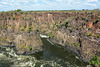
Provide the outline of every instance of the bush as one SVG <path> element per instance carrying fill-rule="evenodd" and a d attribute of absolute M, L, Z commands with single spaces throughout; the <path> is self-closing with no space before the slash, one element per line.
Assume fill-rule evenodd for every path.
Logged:
<path fill-rule="evenodd" d="M 31 29 L 31 27 L 28 28 Z"/>
<path fill-rule="evenodd" d="M 64 43 L 64 40 L 62 38 L 62 43 Z"/>
<path fill-rule="evenodd" d="M 66 21 L 65 26 L 67 29 L 68 25 L 68 21 Z"/>
<path fill-rule="evenodd" d="M 88 28 L 89 31 L 91 28 Z"/>
<path fill-rule="evenodd" d="M 26 28 L 26 25 L 23 27 Z"/>
<path fill-rule="evenodd" d="M 10 21 L 10 16 L 9 19 Z"/>
<path fill-rule="evenodd" d="M 97 19 L 96 22 L 99 22 L 99 19 Z"/>
<path fill-rule="evenodd" d="M 84 18 L 83 16 L 82 20 L 86 20 L 85 16 Z"/>
<path fill-rule="evenodd" d="M 24 27 L 21 27 L 21 31 L 24 31 Z"/>
<path fill-rule="evenodd" d="M 23 11 L 20 9 L 15 10 L 18 12 Z"/>
<path fill-rule="evenodd" d="M 20 13 L 21 14 L 23 14 L 22 10 Z"/>
<path fill-rule="evenodd" d="M 10 45 L 12 45 L 12 42 L 9 42 Z"/>
<path fill-rule="evenodd" d="M 46 30 L 42 31 L 45 33 L 46 33 Z"/>
<path fill-rule="evenodd" d="M 77 47 L 80 45 L 74 42 L 73 44 Z"/>
<path fill-rule="evenodd" d="M 94 65 L 95 67 L 99 67 L 100 65 L 100 61 L 98 60 L 98 56 L 94 56 L 90 62 L 89 63 L 90 65 Z"/>
<path fill-rule="evenodd" d="M 80 18 L 78 17 L 77 16 L 75 20 L 78 20 Z"/>
<path fill-rule="evenodd" d="M 98 38 L 100 38 L 100 34 L 99 34 L 95 36 Z"/>
<path fill-rule="evenodd" d="M 29 50 L 32 50 L 32 47 L 29 47 Z"/>
<path fill-rule="evenodd" d="M 52 32 L 50 32 L 49 35 L 50 38 L 52 36 Z"/>
<path fill-rule="evenodd" d="M 60 25 L 56 25 L 57 29 L 59 26 Z"/>
<path fill-rule="evenodd" d="M 32 31 L 31 27 L 29 27 L 29 31 Z"/>
<path fill-rule="evenodd" d="M 30 33 L 32 31 L 31 27 L 28 27 L 28 28 L 27 32 Z"/>
<path fill-rule="evenodd" d="M 36 32 L 39 32 L 39 30 L 40 29 L 36 28 Z"/>
<path fill-rule="evenodd" d="M 93 35 L 91 34 L 93 33 L 89 33 L 89 36 Z"/>
<path fill-rule="evenodd" d="M 87 13 L 87 11 L 84 12 Z"/>
<path fill-rule="evenodd" d="M 61 23 L 63 21 L 60 20 L 59 22 Z"/>
<path fill-rule="evenodd" d="M 13 20 L 15 20 L 15 17 L 12 17 Z"/>
<path fill-rule="evenodd" d="M 74 30 L 72 29 L 73 28 L 69 29 L 70 33 Z"/>
<path fill-rule="evenodd" d="M 99 19 L 97 19 L 97 20 L 93 22 L 93 25 L 99 22 Z"/>

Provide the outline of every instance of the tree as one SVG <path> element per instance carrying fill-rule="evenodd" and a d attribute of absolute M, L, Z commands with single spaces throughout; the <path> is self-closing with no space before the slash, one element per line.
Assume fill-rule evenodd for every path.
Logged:
<path fill-rule="evenodd" d="M 20 9 L 15 10 L 18 12 L 23 11 Z"/>

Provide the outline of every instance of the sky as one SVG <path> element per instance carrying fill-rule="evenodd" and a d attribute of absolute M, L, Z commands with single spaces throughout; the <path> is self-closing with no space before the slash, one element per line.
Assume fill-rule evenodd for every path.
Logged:
<path fill-rule="evenodd" d="M 0 0 L 0 11 L 7 11 L 20 9 L 25 11 L 36 10 L 72 10 L 73 9 L 78 10 L 87 9 L 91 10 L 94 9 L 98 9 L 96 8 L 100 9 L 100 0 Z"/>

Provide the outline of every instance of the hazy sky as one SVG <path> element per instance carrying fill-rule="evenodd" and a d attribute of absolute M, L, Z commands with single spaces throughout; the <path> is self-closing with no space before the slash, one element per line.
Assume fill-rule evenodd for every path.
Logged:
<path fill-rule="evenodd" d="M 0 0 L 0 11 L 4 11 L 15 10 L 19 9 L 24 10 L 69 10 L 74 9 L 78 10 L 85 9 L 94 9 L 99 8 L 100 10 L 100 0 Z"/>

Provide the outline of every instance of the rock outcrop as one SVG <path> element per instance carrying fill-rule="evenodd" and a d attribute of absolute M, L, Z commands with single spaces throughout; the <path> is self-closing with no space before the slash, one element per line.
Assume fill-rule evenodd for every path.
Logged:
<path fill-rule="evenodd" d="M 39 34 L 30 32 L 31 33 L 20 33 L 22 34 L 8 33 L 6 30 L 5 32 L 1 31 L 3 33 L 1 34 L 0 35 L 0 44 L 4 46 L 11 47 L 15 47 L 16 51 L 17 49 L 17 54 L 30 54 L 42 51 L 43 49 L 43 47 L 42 49 L 43 45 L 40 37 Z"/>

